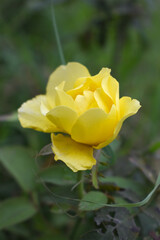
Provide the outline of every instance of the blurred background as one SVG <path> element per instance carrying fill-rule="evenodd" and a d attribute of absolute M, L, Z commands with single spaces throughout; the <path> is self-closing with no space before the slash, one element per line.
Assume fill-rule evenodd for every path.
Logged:
<path fill-rule="evenodd" d="M 129 154 L 135 151 L 156 151 L 156 158 L 160 159 L 158 150 L 160 146 L 160 32 L 160 0 L 62 0 L 53 0 L 57 24 L 66 62 L 73 61 L 77 61 L 87 66 L 91 74 L 97 74 L 102 67 L 108 67 L 112 69 L 112 74 L 120 83 L 120 96 L 130 96 L 139 100 L 142 106 L 138 114 L 126 121 L 119 137 L 119 154 Z M 52 20 L 51 1 L 47 0 L 1 0 L 0 3 L 0 146 L 5 147 L 13 144 L 26 146 L 32 149 L 36 153 L 45 145 L 50 143 L 50 135 L 27 129 L 22 129 L 16 118 L 15 113 L 22 103 L 38 94 L 45 93 L 45 89 L 49 76 L 61 63 L 54 33 Z M 3 200 L 14 195 L 20 191 L 5 168 L 3 163 L 0 167 L 0 199 Z M 0 239 L 28 239 L 27 234 L 22 226 L 21 236 L 12 228 L 12 235 L 0 234 Z M 159 167 L 160 165 L 156 165 L 155 169 Z M 43 238 L 46 240 L 50 238 Z"/>
<path fill-rule="evenodd" d="M 112 69 L 112 74 L 120 83 L 120 94 L 137 98 L 141 103 L 142 107 L 139 114 L 128 121 L 132 122 L 133 118 L 136 122 L 135 126 L 130 130 L 128 141 L 138 143 L 137 147 L 145 146 L 156 140 L 159 136 L 160 102 L 160 59 L 159 55 L 160 49 L 160 37 L 159 24 L 160 20 L 159 7 L 159 1 L 145 0 L 123 0 L 119 1 L 113 0 L 88 0 L 84 1 L 60 0 L 54 1 L 55 13 L 61 41 L 66 62 L 71 61 L 77 61 L 87 66 L 92 74 L 96 74 L 103 67 L 108 67 Z M 0 2 L 0 93 L 1 97 L 0 106 L 0 111 L 1 115 L 12 113 L 26 100 L 44 92 L 49 75 L 61 64 L 57 47 L 53 28 L 50 1 L 31 0 L 5 0 Z M 1 134 L 0 141 L 3 144 L 17 140 L 22 141 L 20 133 L 22 129 L 9 128 L 1 124 Z"/>

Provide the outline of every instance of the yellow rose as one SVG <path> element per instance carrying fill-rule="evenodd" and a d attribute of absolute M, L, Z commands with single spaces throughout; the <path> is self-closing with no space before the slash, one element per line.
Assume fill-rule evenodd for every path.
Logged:
<path fill-rule="evenodd" d="M 52 148 L 55 155 L 55 160 L 60 160 L 64 161 L 66 165 L 74 171 L 90 169 L 97 163 L 93 156 L 93 149 L 98 149 L 102 148 L 110 143 L 115 139 L 121 128 L 123 121 L 130 116 L 136 114 L 140 106 L 139 101 L 126 97 L 119 98 L 119 83 L 110 74 L 111 70 L 107 68 L 103 68 L 97 75 L 91 76 L 87 68 L 79 63 L 73 62 L 57 68 L 50 76 L 46 91 L 46 95 L 39 95 L 23 104 L 18 110 L 19 119 L 21 124 L 24 128 L 31 128 L 40 131 L 51 133 L 52 144 L 53 144 Z"/>

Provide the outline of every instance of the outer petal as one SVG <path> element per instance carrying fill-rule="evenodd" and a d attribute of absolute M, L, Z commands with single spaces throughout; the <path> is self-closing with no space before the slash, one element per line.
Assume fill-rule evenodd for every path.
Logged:
<path fill-rule="evenodd" d="M 50 132 L 58 131 L 57 127 L 51 122 L 46 118 L 45 113 L 48 106 L 46 108 L 46 97 L 43 95 L 38 95 L 38 96 L 22 104 L 22 105 L 18 110 L 18 117 L 21 124 L 23 128 L 31 128 L 37 130 L 37 131 Z M 42 108 L 42 110 L 40 109 Z M 42 104 L 42 107 L 41 106 Z"/>
<path fill-rule="evenodd" d="M 52 134 L 51 137 L 53 145 L 52 147 L 53 151 L 55 154 L 55 160 L 61 160 L 70 168 L 75 172 L 79 170 L 84 170 L 91 169 L 93 165 L 97 164 L 96 163 L 96 161 L 93 157 L 93 148 L 89 146 L 82 144 L 78 143 L 73 140 L 68 136 L 65 136 L 61 134 L 56 135 Z"/>
<path fill-rule="evenodd" d="M 40 111 L 45 117 L 46 115 L 51 109 L 51 107 L 47 100 L 46 96 L 42 96 L 44 97 L 41 99 L 40 110 Z"/>
<path fill-rule="evenodd" d="M 49 112 L 46 114 L 47 118 L 52 122 L 59 128 L 61 132 L 65 132 L 70 134 L 71 130 L 71 129 L 73 125 L 77 119 L 77 113 L 73 110 L 70 108 L 66 106 L 58 106 L 54 108 Z"/>
<path fill-rule="evenodd" d="M 120 119 L 122 119 L 123 117 L 124 120 L 130 116 L 131 116 L 137 113 L 137 112 L 141 106 L 139 101 L 135 99 L 132 100 L 130 97 L 122 97 L 119 101 L 119 107 L 120 115 Z"/>
<path fill-rule="evenodd" d="M 75 62 L 71 62 L 66 65 L 62 65 L 55 70 L 51 75 L 47 86 L 47 96 L 49 100 L 50 104 L 52 104 L 52 99 L 55 93 L 54 91 L 55 87 L 59 85 L 61 82 L 65 81 L 64 90 L 66 91 L 74 87 L 74 82 L 75 82 L 77 78 L 90 76 L 90 75 L 86 67 L 79 63 Z"/>
<path fill-rule="evenodd" d="M 109 114 L 106 114 L 102 109 L 96 108 L 90 109 L 80 116 L 77 120 L 72 129 L 71 134 L 72 139 L 73 139 L 78 142 L 91 145 L 96 145 L 105 141 L 113 135 L 113 133 L 117 119 L 117 114 L 115 106 L 113 105 L 111 110 Z"/>
<path fill-rule="evenodd" d="M 119 107 L 120 111 L 119 116 L 120 114 L 119 119 L 120 117 L 119 121 L 116 126 L 114 132 L 113 136 L 106 141 L 102 143 L 97 146 L 96 146 L 93 148 L 99 149 L 104 147 L 112 142 L 117 136 L 120 130 L 125 119 L 137 113 L 137 112 L 141 106 L 139 102 L 135 99 L 132 100 L 130 97 L 122 97 L 119 102 Z"/>
<path fill-rule="evenodd" d="M 120 119 L 120 120 L 116 127 L 115 132 L 114 130 L 115 139 L 118 134 L 121 128 L 124 121 L 125 120 L 129 117 L 137 113 L 141 106 L 139 101 L 135 99 L 132 100 L 130 97 L 122 97 L 119 102 L 120 116 L 119 115 Z"/>

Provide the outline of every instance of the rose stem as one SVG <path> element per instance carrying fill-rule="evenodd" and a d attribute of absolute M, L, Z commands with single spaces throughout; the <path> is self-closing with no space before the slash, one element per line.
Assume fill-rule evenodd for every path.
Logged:
<path fill-rule="evenodd" d="M 95 166 L 93 166 L 92 171 L 92 182 L 93 186 L 97 189 L 99 188 L 98 182 L 97 171 L 98 166 L 98 162 L 100 155 L 101 149 L 97 150 L 94 150 L 94 158 L 95 158 L 97 162 Z"/>

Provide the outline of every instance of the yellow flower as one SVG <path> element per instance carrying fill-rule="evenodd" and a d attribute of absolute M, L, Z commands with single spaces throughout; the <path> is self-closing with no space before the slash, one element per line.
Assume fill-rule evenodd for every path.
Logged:
<path fill-rule="evenodd" d="M 139 101 L 126 97 L 119 98 L 119 84 L 110 74 L 111 70 L 107 68 L 103 68 L 97 75 L 91 76 L 86 67 L 80 64 L 81 63 L 72 62 L 57 68 L 50 76 L 46 91 L 46 95 L 39 95 L 23 104 L 18 110 L 19 119 L 21 124 L 24 128 L 31 128 L 40 131 L 51 133 L 52 144 L 53 144 L 52 148 L 55 155 L 55 160 L 62 160 L 74 171 L 90 169 L 97 163 L 93 156 L 93 149 L 100 149 L 112 142 L 116 137 L 120 130 L 124 120 L 130 116 L 136 114 L 140 106 Z"/>

